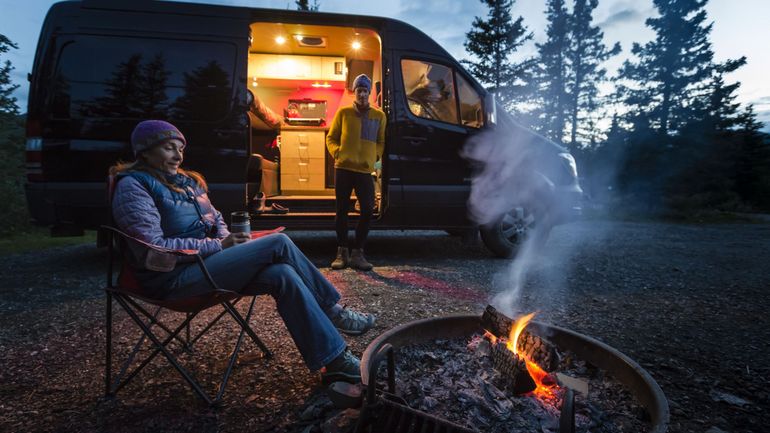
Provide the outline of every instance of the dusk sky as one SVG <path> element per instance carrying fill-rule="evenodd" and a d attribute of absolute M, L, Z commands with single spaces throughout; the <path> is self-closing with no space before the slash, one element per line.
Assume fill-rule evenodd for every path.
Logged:
<path fill-rule="evenodd" d="M 765 130 L 770 132 L 770 81 L 765 77 L 770 68 L 770 51 L 766 46 L 770 37 L 767 21 L 770 16 L 770 0 L 711 0 L 707 7 L 710 20 L 715 24 L 711 35 L 717 61 L 747 56 L 748 64 L 729 77 L 730 81 L 742 81 L 738 99 L 742 104 L 753 103 L 761 121 L 765 122 Z M 458 59 L 468 58 L 462 44 L 475 16 L 486 16 L 486 7 L 478 0 L 391 0 L 387 1 L 349 0 L 319 0 L 321 11 L 393 17 L 413 25 L 428 34 Z M 36 43 L 46 11 L 55 0 L 0 0 L 0 32 L 18 44 L 19 48 L 3 55 L 3 59 L 9 59 L 15 68 L 12 74 L 13 82 L 22 85 L 15 94 L 22 112 L 26 112 L 28 85 L 25 77 L 31 69 Z M 601 0 L 594 16 L 605 33 L 605 41 L 609 45 L 617 41 L 622 44 L 623 54 L 606 65 L 613 75 L 623 59 L 627 57 L 633 42 L 644 43 L 655 36 L 644 24 L 644 20 L 656 13 L 651 0 Z M 523 16 L 525 25 L 535 34 L 535 41 L 542 41 L 545 36 L 545 0 L 516 0 L 512 12 L 514 17 Z M 195 2 L 282 9 L 295 8 L 294 1 L 280 0 L 255 1 L 241 0 L 207 0 Z M 519 56 L 530 55 L 536 50 L 533 42 L 523 48 Z"/>

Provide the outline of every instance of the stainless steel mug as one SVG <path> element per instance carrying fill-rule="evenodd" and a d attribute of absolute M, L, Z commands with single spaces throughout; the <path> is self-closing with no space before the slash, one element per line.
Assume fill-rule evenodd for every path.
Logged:
<path fill-rule="evenodd" d="M 244 211 L 237 211 L 231 213 L 231 220 L 230 231 L 233 233 L 251 233 L 250 224 L 250 216 L 248 212 Z"/>

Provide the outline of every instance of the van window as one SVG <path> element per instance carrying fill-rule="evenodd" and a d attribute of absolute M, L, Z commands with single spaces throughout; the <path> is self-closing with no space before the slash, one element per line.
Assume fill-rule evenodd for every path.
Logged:
<path fill-rule="evenodd" d="M 452 69 L 438 64 L 422 61 L 403 59 L 401 63 L 405 92 L 410 110 L 415 116 L 452 123 L 458 123 L 457 108 L 457 101 L 455 95 Z"/>
<path fill-rule="evenodd" d="M 61 118 L 169 118 L 173 120 L 219 120 L 228 114 L 232 97 L 232 78 L 236 57 L 235 45 L 224 43 L 178 40 L 90 36 L 76 39 L 65 44 L 60 54 L 55 77 L 51 80 L 54 85 L 52 108 L 54 117 Z"/>
<path fill-rule="evenodd" d="M 473 87 L 460 74 L 456 74 L 458 86 L 458 92 L 460 104 L 460 117 L 463 125 L 474 128 L 479 128 L 483 126 L 483 110 L 482 99 Z"/>

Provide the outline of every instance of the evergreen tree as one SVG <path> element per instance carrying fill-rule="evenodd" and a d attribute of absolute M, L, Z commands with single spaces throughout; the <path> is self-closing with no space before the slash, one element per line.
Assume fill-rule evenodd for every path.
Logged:
<path fill-rule="evenodd" d="M 18 84 L 11 84 L 10 73 L 14 68 L 9 60 L 6 60 L 0 68 L 0 115 L 14 115 L 18 114 L 19 108 L 16 103 L 17 99 L 11 95 L 19 86 Z M 0 54 L 6 53 L 12 48 L 17 50 L 18 46 L 5 36 L 0 33 Z"/>
<path fill-rule="evenodd" d="M 537 111 L 538 122 L 537 128 L 542 134 L 558 143 L 562 143 L 567 113 L 567 94 L 566 90 L 567 68 L 566 54 L 569 43 L 568 26 L 568 14 L 564 0 L 549 0 L 546 12 L 548 22 L 547 31 L 547 40 L 542 44 L 537 44 L 538 52 L 538 65 L 534 78 L 537 88 L 537 98 L 539 107 Z"/>
<path fill-rule="evenodd" d="M 737 136 L 739 143 L 740 153 L 736 166 L 735 182 L 736 191 L 745 202 L 749 203 L 752 207 L 766 211 L 770 210 L 770 137 L 760 132 L 763 124 L 757 121 L 753 106 L 749 105 L 739 116 L 736 124 L 739 128 L 737 132 Z"/>
<path fill-rule="evenodd" d="M 153 119 L 161 119 L 167 116 L 166 112 L 168 105 L 168 97 L 166 93 L 167 80 L 171 73 L 165 67 L 165 60 L 162 54 L 158 52 L 151 62 L 144 65 L 142 69 L 142 79 L 138 88 L 138 97 L 139 109 L 142 114 L 142 118 Z"/>
<path fill-rule="evenodd" d="M 653 0 L 660 16 L 647 19 L 646 24 L 656 32 L 656 38 L 642 46 L 636 42 L 631 51 L 639 60 L 635 62 L 627 60 L 620 69 L 618 91 L 631 111 L 631 117 L 646 113 L 652 122 L 652 127 L 664 134 L 675 133 L 688 122 L 702 117 L 704 104 L 698 103 L 698 98 L 703 98 L 706 91 L 705 81 L 711 76 L 713 53 L 708 37 L 713 24 L 707 24 L 705 6 L 708 0 Z"/>
<path fill-rule="evenodd" d="M 29 217 L 24 197 L 24 175 L 25 171 L 24 150 L 25 143 L 24 136 L 24 118 L 18 115 L 19 108 L 12 93 L 20 86 L 12 83 L 10 73 L 14 68 L 9 60 L 5 60 L 0 68 L 0 212 L 3 216 L 3 223 L 0 227 L 0 236 L 6 236 L 12 233 L 16 233 L 26 227 Z M 0 33 L 0 54 L 6 53 L 11 49 L 18 49 L 17 45 Z"/>
<path fill-rule="evenodd" d="M 593 12 L 598 4 L 598 0 L 575 0 L 573 11 L 569 23 L 570 42 L 567 51 L 567 58 L 569 66 L 567 81 L 567 103 L 569 110 L 567 117 L 569 121 L 570 141 L 570 147 L 574 152 L 578 147 L 578 133 L 582 122 L 584 133 L 592 141 L 596 141 L 596 133 L 597 113 L 603 101 L 599 94 L 599 84 L 606 81 L 606 69 L 600 66 L 609 58 L 620 53 L 621 49 L 619 43 L 615 44 L 612 49 L 608 49 L 603 42 L 603 33 L 598 26 L 592 26 Z M 618 122 L 614 117 L 613 121 Z"/>
<path fill-rule="evenodd" d="M 713 69 L 713 75 L 708 86 L 709 95 L 706 101 L 704 123 L 707 128 L 722 132 L 733 128 L 745 120 L 738 113 L 740 104 L 735 101 L 736 97 L 735 93 L 740 86 L 740 82 L 736 82 L 731 84 L 726 84 L 724 78 L 725 74 L 731 73 L 746 64 L 746 56 L 733 60 L 729 60 L 721 64 L 715 65 Z M 753 108 L 748 112 L 753 113 Z"/>
<path fill-rule="evenodd" d="M 297 10 L 306 11 L 318 11 L 320 6 L 318 2 L 318 0 L 314 0 L 313 5 L 310 5 L 308 0 L 295 0 L 295 3 L 297 7 Z"/>
<path fill-rule="evenodd" d="M 115 68 L 110 79 L 106 84 L 106 95 L 95 99 L 93 103 L 83 104 L 81 109 L 88 115 L 113 118 L 119 117 L 136 118 L 142 118 L 140 91 L 144 78 L 141 54 L 133 54 L 125 61 L 118 64 Z"/>
<path fill-rule="evenodd" d="M 472 24 L 473 28 L 466 34 L 466 40 L 464 44 L 466 51 L 475 57 L 476 61 L 466 60 L 462 61 L 474 76 L 492 92 L 496 92 L 505 108 L 511 111 L 516 111 L 517 104 L 524 102 L 525 94 L 529 81 L 529 70 L 532 64 L 532 60 L 526 60 L 519 63 L 513 63 L 510 57 L 514 52 L 533 36 L 523 24 L 522 16 L 513 21 L 510 11 L 514 0 L 479 0 L 490 8 L 487 21 L 477 16 Z"/>

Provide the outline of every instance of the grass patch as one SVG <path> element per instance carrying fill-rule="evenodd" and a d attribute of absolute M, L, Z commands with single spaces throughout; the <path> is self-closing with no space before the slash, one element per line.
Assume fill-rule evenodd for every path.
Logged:
<path fill-rule="evenodd" d="M 50 237 L 50 228 L 38 227 L 34 227 L 25 232 L 11 235 L 6 237 L 0 238 L 0 256 L 15 254 L 32 251 L 44 250 L 52 248 L 66 246 L 90 243 L 95 245 L 96 239 L 96 230 L 87 230 L 84 236 L 66 237 Z"/>

